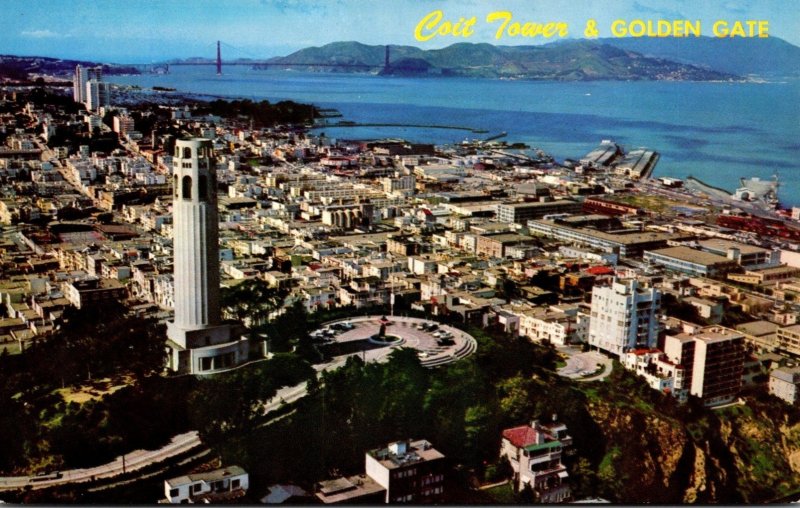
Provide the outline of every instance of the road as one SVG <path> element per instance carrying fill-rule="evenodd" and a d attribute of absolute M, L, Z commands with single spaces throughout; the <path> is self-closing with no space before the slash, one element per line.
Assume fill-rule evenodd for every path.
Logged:
<path fill-rule="evenodd" d="M 24 488 L 29 486 L 33 489 L 38 489 L 62 485 L 112 478 L 121 474 L 138 470 L 182 454 L 203 445 L 196 430 L 173 437 L 169 444 L 157 450 L 137 450 L 119 457 L 107 464 L 91 468 L 63 471 L 59 478 L 43 479 L 32 476 L 10 477 L 0 477 L 0 491 Z M 334 358 L 330 362 L 314 365 L 318 377 L 321 377 L 323 372 L 341 367 L 346 361 L 348 356 L 357 355 L 362 356 L 365 361 L 385 361 L 393 348 L 387 347 L 354 353 Z M 296 385 L 282 388 L 263 407 L 263 415 L 276 410 L 284 404 L 295 402 L 307 394 L 307 382 Z M 420 333 L 415 328 L 408 326 L 401 332 L 417 341 L 422 340 Z M 374 325 L 375 330 L 370 330 L 370 333 L 376 333 L 378 328 L 374 316 L 364 320 Z M 424 321 L 411 318 L 393 318 L 396 324 L 403 320 L 411 322 Z"/>
<path fill-rule="evenodd" d="M 157 450 L 137 450 L 118 457 L 113 461 L 104 465 L 82 469 L 76 469 L 62 472 L 59 478 L 40 480 L 35 476 L 9 477 L 0 477 L 0 490 L 8 490 L 24 488 L 29 486 L 33 489 L 38 489 L 68 484 L 88 482 L 95 480 L 112 478 L 121 474 L 139 470 L 152 464 L 158 463 L 187 452 L 203 445 L 196 431 L 192 431 L 174 436 L 168 444 Z"/>

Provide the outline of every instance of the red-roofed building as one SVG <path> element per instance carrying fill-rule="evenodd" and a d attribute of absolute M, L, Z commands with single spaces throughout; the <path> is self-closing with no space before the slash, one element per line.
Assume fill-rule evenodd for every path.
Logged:
<path fill-rule="evenodd" d="M 531 424 L 504 430 L 502 434 L 501 455 L 508 459 L 514 473 L 514 485 L 516 490 L 521 490 L 528 484 L 531 488 L 538 503 L 556 503 L 570 501 L 571 493 L 567 480 L 568 474 L 566 468 L 561 461 L 562 452 L 572 446 L 572 438 L 567 435 L 566 425 L 560 423 L 542 424 L 535 420 Z"/>
<path fill-rule="evenodd" d="M 606 266 L 595 266 L 588 268 L 584 271 L 587 273 L 595 276 L 610 275 L 614 274 L 615 272 L 614 268 Z"/>

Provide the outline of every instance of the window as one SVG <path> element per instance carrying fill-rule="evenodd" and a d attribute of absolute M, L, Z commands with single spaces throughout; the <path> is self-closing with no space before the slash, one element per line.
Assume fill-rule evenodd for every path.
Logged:
<path fill-rule="evenodd" d="M 198 199 L 201 201 L 207 201 L 208 190 L 207 179 L 207 175 L 200 175 L 198 183 L 199 187 L 198 192 Z"/>
<path fill-rule="evenodd" d="M 174 176 L 174 182 L 173 187 L 174 185 L 174 196 L 177 197 L 178 197 L 179 178 L 177 174 L 175 175 Z"/>
<path fill-rule="evenodd" d="M 191 158 L 191 148 L 187 147 L 184 147 L 183 152 L 183 158 Z"/>
<path fill-rule="evenodd" d="M 182 184 L 182 196 L 184 200 L 192 198 L 191 186 L 192 188 L 192 182 L 191 177 L 187 175 L 183 177 Z"/>
<path fill-rule="evenodd" d="M 169 494 L 170 498 L 173 498 L 178 497 L 179 493 L 179 489 L 177 488 L 172 488 L 174 489 L 170 489 Z"/>
<path fill-rule="evenodd" d="M 240 479 L 233 479 L 231 483 L 231 487 L 234 489 L 239 488 L 240 486 Z"/>
<path fill-rule="evenodd" d="M 195 493 L 200 492 L 201 488 L 202 488 L 202 484 L 198 483 L 192 485 L 192 492 Z"/>

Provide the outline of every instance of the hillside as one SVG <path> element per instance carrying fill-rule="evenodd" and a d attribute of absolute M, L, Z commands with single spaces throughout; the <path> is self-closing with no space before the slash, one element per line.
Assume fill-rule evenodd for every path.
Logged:
<path fill-rule="evenodd" d="M 756 75 L 766 77 L 781 77 L 800 76 L 800 48 L 776 37 L 747 39 L 702 37 L 698 38 L 615 38 L 599 39 L 598 42 L 645 55 L 708 68 L 739 75 Z"/>
<path fill-rule="evenodd" d="M 385 47 L 364 45 L 356 42 L 338 42 L 319 47 L 306 48 L 286 56 L 270 59 L 271 63 L 285 63 L 290 69 L 292 63 L 303 64 L 305 69 L 315 65 L 322 69 L 338 72 L 362 72 L 372 69 L 387 74 L 426 76 L 454 76 L 554 80 L 737 80 L 737 75 L 649 56 L 594 41 L 563 41 L 542 46 L 496 46 L 489 44 L 457 43 L 442 49 L 426 50 L 408 46 L 390 46 L 390 66 L 384 67 Z"/>
<path fill-rule="evenodd" d="M 594 438 L 600 449 L 596 469 L 598 491 L 614 501 L 622 503 L 758 503 L 776 501 L 800 488 L 800 413 L 757 389 L 745 396 L 746 404 L 710 411 L 693 403 L 677 406 L 627 373 L 614 373 L 613 382 L 581 387 L 586 395 L 585 407 L 598 431 Z"/>
<path fill-rule="evenodd" d="M 32 75 L 46 75 L 69 78 L 74 74 L 76 65 L 91 66 L 102 65 L 104 74 L 139 74 L 138 70 L 132 67 L 104 64 L 93 62 L 33 56 L 0 55 L 0 78 L 6 78 L 14 80 L 27 80 Z"/>

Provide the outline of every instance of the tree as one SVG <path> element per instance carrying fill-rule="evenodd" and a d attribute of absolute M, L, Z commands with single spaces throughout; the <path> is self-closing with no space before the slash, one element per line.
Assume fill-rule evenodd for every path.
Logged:
<path fill-rule="evenodd" d="M 518 425 L 529 420 L 534 414 L 535 410 L 534 393 L 536 393 L 536 383 L 531 379 L 518 375 L 500 381 L 498 384 L 499 405 L 503 420 L 505 425 Z"/>
<path fill-rule="evenodd" d="M 265 413 L 264 405 L 273 398 L 281 387 L 295 385 L 314 376 L 315 372 L 309 364 L 291 354 L 283 354 L 251 366 L 201 380 L 197 389 L 190 396 L 189 404 L 191 420 L 198 428 L 203 437 L 213 443 L 218 443 L 230 436 L 252 431 L 263 418 Z"/>
<path fill-rule="evenodd" d="M 293 346 L 297 346 L 302 357 L 309 357 L 311 345 L 310 336 L 311 327 L 308 314 L 302 301 L 298 299 L 289 306 L 285 308 L 284 312 L 277 316 L 270 322 L 266 323 L 260 327 L 258 331 L 263 331 L 269 337 L 269 350 L 275 352 L 281 352 L 290 351 Z"/>
<path fill-rule="evenodd" d="M 579 499 L 595 495 L 594 486 L 596 482 L 596 474 L 587 458 L 581 457 L 572 465 L 570 473 L 570 478 L 572 481 L 572 494 L 574 499 Z"/>
<path fill-rule="evenodd" d="M 128 371 L 134 374 L 138 380 L 162 370 L 166 359 L 164 349 L 164 327 L 154 319 L 130 315 L 121 303 L 115 301 L 101 302 L 90 308 L 79 309 L 69 308 L 65 310 L 60 327 L 52 338 L 30 352 L 37 357 L 48 358 L 48 362 L 41 362 L 34 372 L 45 385 L 55 382 L 61 385 L 78 382 L 100 376 Z"/>
<path fill-rule="evenodd" d="M 224 314 L 234 317 L 237 321 L 253 327 L 260 326 L 267 322 L 269 315 L 277 309 L 283 300 L 284 294 L 261 279 L 249 279 L 230 288 L 223 288 L 221 296 L 221 306 Z"/>

